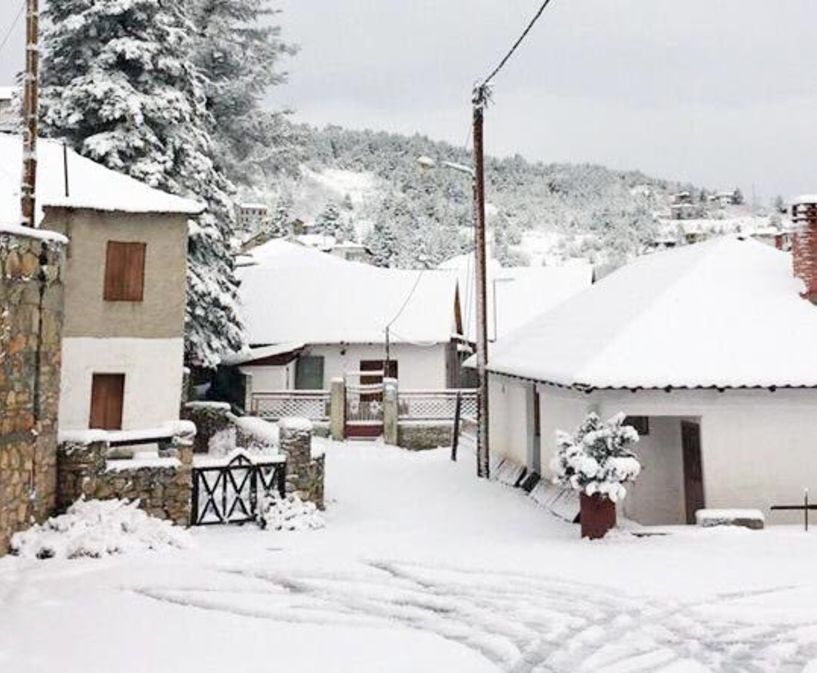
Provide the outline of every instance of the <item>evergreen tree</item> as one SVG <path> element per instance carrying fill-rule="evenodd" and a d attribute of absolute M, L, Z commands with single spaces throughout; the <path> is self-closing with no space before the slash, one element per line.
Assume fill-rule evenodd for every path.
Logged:
<path fill-rule="evenodd" d="M 182 11 L 185 5 L 169 0 L 50 0 L 45 16 L 42 100 L 43 129 L 48 135 L 62 137 L 77 151 L 105 165 L 168 192 L 199 199 L 208 205 L 205 213 L 190 227 L 186 329 L 186 359 L 191 365 L 215 367 L 222 352 L 242 347 L 242 328 L 236 305 L 236 283 L 229 240 L 236 220 L 230 197 L 232 186 L 214 164 L 202 77 L 190 59 L 193 27 Z"/>
<path fill-rule="evenodd" d="M 743 205 L 745 201 L 743 194 L 739 187 L 736 187 L 734 191 L 732 200 L 735 205 Z"/>
<path fill-rule="evenodd" d="M 273 238 L 279 238 L 288 236 L 292 233 L 292 220 L 288 206 L 282 203 L 278 205 L 270 220 L 269 230 Z"/>
<path fill-rule="evenodd" d="M 262 99 L 272 87 L 285 81 L 287 75 L 279 69 L 281 58 L 295 53 L 295 48 L 282 41 L 279 26 L 270 25 L 270 20 L 279 12 L 268 8 L 266 0 L 185 0 L 193 7 L 192 16 L 197 36 L 194 46 L 194 61 L 204 76 L 208 112 L 211 116 L 218 160 L 231 179 L 244 184 L 259 183 L 277 172 L 297 172 L 301 140 L 297 131 L 289 122 L 285 112 L 271 112 L 261 108 Z"/>
<path fill-rule="evenodd" d="M 315 221 L 315 232 L 325 236 L 332 236 L 336 238 L 342 226 L 340 211 L 334 202 L 329 202 L 323 211 L 317 217 Z"/>

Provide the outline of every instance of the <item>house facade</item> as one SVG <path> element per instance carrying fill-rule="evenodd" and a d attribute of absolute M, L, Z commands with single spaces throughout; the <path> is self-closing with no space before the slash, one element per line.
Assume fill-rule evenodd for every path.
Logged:
<path fill-rule="evenodd" d="M 327 390 L 332 379 L 353 374 L 373 382 L 377 375 L 366 376 L 363 372 L 387 372 L 399 379 L 402 388 L 434 390 L 459 386 L 459 347 L 462 330 L 456 274 L 443 271 L 414 271 L 383 269 L 347 260 L 277 238 L 250 252 L 251 263 L 241 268 L 240 294 L 250 347 L 242 353 L 226 355 L 224 362 L 250 377 L 253 392 L 272 392 L 286 390 Z"/>
<path fill-rule="evenodd" d="M 804 487 L 817 488 L 817 360 L 812 353 L 817 333 L 817 308 L 800 296 L 803 281 L 793 276 L 791 255 L 758 242 L 729 237 L 655 254 L 636 260 L 499 343 L 489 355 L 490 385 L 490 442 L 492 452 L 550 478 L 556 430 L 573 431 L 589 411 L 607 418 L 623 411 L 642 436 L 636 449 L 644 469 L 621 506 L 624 515 L 644 525 L 691 524 L 698 508 L 754 508 L 763 510 L 771 523 L 795 520 L 798 516 L 770 511 L 771 506 L 801 501 Z M 800 255 L 817 262 L 817 247 L 801 234 Z M 799 261 L 794 268 L 817 268 Z"/>
<path fill-rule="evenodd" d="M 59 431 L 90 429 L 129 430 L 152 428 L 179 418 L 183 371 L 188 218 L 203 211 L 198 203 L 166 194 L 79 156 L 55 141 L 43 140 L 38 145 L 38 226 L 64 235 L 68 240 L 64 273 L 64 315 L 59 413 Z M 0 152 L 15 170 L 19 163 L 21 144 L 18 136 L 0 134 Z M 18 208 L 18 187 L 11 185 L 2 193 L 1 210 Z"/>

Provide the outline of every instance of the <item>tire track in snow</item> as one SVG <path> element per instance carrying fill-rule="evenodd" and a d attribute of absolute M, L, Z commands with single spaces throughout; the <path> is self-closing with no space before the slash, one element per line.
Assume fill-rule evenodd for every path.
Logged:
<path fill-rule="evenodd" d="M 747 623 L 707 616 L 703 609 L 730 601 L 788 591 L 795 587 L 727 593 L 696 601 L 634 597 L 602 587 L 521 573 L 453 568 L 395 561 L 376 560 L 361 564 L 362 572 L 275 572 L 250 568 L 229 568 L 218 571 L 252 584 L 256 588 L 150 587 L 132 589 L 144 597 L 174 605 L 211 610 L 239 616 L 291 623 L 369 628 L 407 628 L 434 634 L 473 650 L 506 673 L 649 673 L 692 662 L 700 669 L 734 673 L 801 673 L 811 659 L 817 657 L 817 642 L 799 642 L 792 626 Z M 270 587 L 263 591 L 258 582 Z"/>

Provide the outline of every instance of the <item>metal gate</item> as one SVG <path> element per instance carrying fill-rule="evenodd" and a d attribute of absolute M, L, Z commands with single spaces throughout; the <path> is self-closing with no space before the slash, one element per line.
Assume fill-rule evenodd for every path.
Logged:
<path fill-rule="evenodd" d="M 345 437 L 353 439 L 375 439 L 383 434 L 383 383 L 351 383 L 347 377 L 345 395 Z M 369 371 L 365 375 L 372 375 Z"/>
<path fill-rule="evenodd" d="M 283 457 L 277 460 L 254 460 L 244 453 L 240 453 L 224 464 L 193 467 L 192 511 L 191 520 L 193 525 L 245 523 L 256 519 L 260 496 L 271 495 L 275 490 L 282 498 L 285 493 L 285 483 L 286 461 Z"/>

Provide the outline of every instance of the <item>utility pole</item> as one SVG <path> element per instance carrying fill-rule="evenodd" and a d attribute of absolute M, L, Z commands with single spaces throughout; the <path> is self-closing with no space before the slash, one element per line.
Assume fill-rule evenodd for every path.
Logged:
<path fill-rule="evenodd" d="M 38 0 L 27 0 L 26 25 L 26 47 L 23 106 L 23 126 L 21 204 L 23 226 L 35 227 L 36 201 L 37 144 L 38 132 L 38 82 L 39 60 L 38 35 Z"/>
<path fill-rule="evenodd" d="M 477 329 L 476 338 L 476 353 L 478 380 L 477 476 L 488 479 L 490 475 L 489 425 L 488 384 L 487 362 L 488 358 L 487 320 L 486 235 L 483 128 L 485 108 L 490 94 L 488 86 L 484 84 L 474 88 L 472 101 L 473 109 L 474 197 L 475 235 L 476 308 Z"/>

